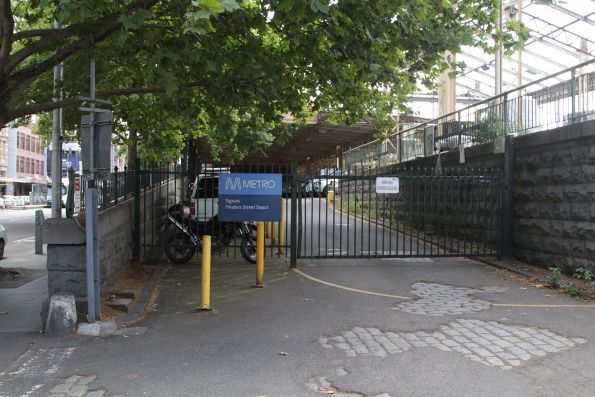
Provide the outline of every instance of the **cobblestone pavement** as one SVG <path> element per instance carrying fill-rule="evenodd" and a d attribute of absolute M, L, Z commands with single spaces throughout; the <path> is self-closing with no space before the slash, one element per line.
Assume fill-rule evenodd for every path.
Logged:
<path fill-rule="evenodd" d="M 458 319 L 446 325 L 440 326 L 439 330 L 429 332 L 419 331 L 411 333 L 405 332 L 384 332 L 374 328 L 355 327 L 336 336 L 319 338 L 320 345 L 325 348 L 337 348 L 345 351 L 348 356 L 371 355 L 382 358 L 392 354 L 397 354 L 414 348 L 428 347 L 455 352 L 469 359 L 486 365 L 509 369 L 519 366 L 523 362 L 534 358 L 562 352 L 588 341 L 583 338 L 568 337 L 557 334 L 546 329 L 504 324 L 493 321 L 488 322 L 472 319 Z"/>
<path fill-rule="evenodd" d="M 477 289 L 462 287 L 455 287 L 438 283 L 424 282 L 417 282 L 411 285 L 411 293 L 421 298 L 411 301 L 403 302 L 395 306 L 396 309 L 410 313 L 432 316 L 457 315 L 489 309 L 492 306 L 490 302 L 470 296 L 471 294 L 491 292 L 503 292 L 504 289 L 497 287 L 485 287 Z"/>
<path fill-rule="evenodd" d="M 56 374 L 60 371 L 61 364 L 70 358 L 77 348 L 72 346 L 64 348 L 47 348 L 31 349 L 26 352 L 13 363 L 7 372 L 0 373 L 0 397 L 8 397 L 12 396 L 27 397 L 37 396 L 50 397 L 107 397 L 106 390 L 102 388 L 91 388 L 90 384 L 96 380 L 96 375 L 73 375 L 67 378 L 57 378 Z M 21 389 L 17 394 L 13 394 L 7 390 Z M 116 394 L 112 397 L 124 397 L 124 394 Z"/>
<path fill-rule="evenodd" d="M 104 389 L 90 389 L 89 384 L 96 380 L 96 375 L 92 374 L 92 375 L 83 376 L 79 375 L 74 375 L 68 378 L 62 383 L 57 385 L 51 389 L 48 393 L 44 394 L 44 397 L 107 397 L 106 390 Z M 111 397 L 125 397 L 125 394 L 116 394 Z"/>

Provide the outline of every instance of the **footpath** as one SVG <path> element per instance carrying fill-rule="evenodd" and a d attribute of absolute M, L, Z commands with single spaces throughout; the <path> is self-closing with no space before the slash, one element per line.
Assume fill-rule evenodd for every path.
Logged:
<path fill-rule="evenodd" d="M 472 260 L 453 258 L 438 259 L 352 260 L 299 261 L 297 271 L 289 269 L 286 259 L 268 260 L 265 271 L 266 288 L 251 288 L 255 281 L 254 267 L 239 259 L 213 259 L 212 312 L 196 312 L 200 297 L 200 270 L 197 262 L 171 268 L 164 274 L 144 317 L 108 337 L 72 336 L 60 339 L 30 334 L 27 344 L 10 345 L 10 334 L 0 334 L 0 397 L 70 396 L 319 396 L 323 395 L 385 397 L 408 396 L 591 396 L 595 387 L 595 344 L 595 306 L 534 283 L 531 279 Z"/>

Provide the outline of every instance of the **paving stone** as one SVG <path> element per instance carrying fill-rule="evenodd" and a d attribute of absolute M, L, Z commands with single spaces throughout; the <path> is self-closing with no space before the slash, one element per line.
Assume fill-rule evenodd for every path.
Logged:
<path fill-rule="evenodd" d="M 494 355 L 493 353 L 486 349 L 479 347 L 481 348 L 476 348 L 470 349 L 474 352 L 480 356 L 485 358 L 486 357 L 490 357 Z"/>
<path fill-rule="evenodd" d="M 385 357 L 387 356 L 387 352 L 383 349 L 380 347 L 371 347 L 370 350 L 374 356 L 381 357 Z"/>
<path fill-rule="evenodd" d="M 79 385 L 87 385 L 93 382 L 98 377 L 94 374 L 92 374 L 87 376 L 86 376 L 78 380 L 77 383 Z"/>
<path fill-rule="evenodd" d="M 82 376 L 77 375 L 73 375 L 66 379 L 64 383 L 73 383 L 73 384 L 77 382 L 78 380 L 82 378 Z"/>
<path fill-rule="evenodd" d="M 528 350 L 528 353 L 532 355 L 539 356 L 537 357 L 542 357 L 546 355 L 547 353 L 543 350 L 535 349 L 537 350 Z"/>
<path fill-rule="evenodd" d="M 325 337 L 319 338 L 319 342 L 327 341 L 326 345 L 344 350 L 349 357 L 354 357 L 361 354 L 372 355 L 383 358 L 391 354 L 397 354 L 415 347 L 429 347 L 445 351 L 454 351 L 468 359 L 487 365 L 507 369 L 519 366 L 524 361 L 528 361 L 535 357 L 544 357 L 552 353 L 559 353 L 567 350 L 572 346 L 588 341 L 583 337 L 570 338 L 555 334 L 547 330 L 537 328 L 519 327 L 519 332 L 515 327 L 491 321 L 487 322 L 475 319 L 458 319 L 447 324 L 439 327 L 440 332 L 429 332 L 425 331 L 411 332 L 376 332 L 374 328 L 369 328 L 370 332 L 362 328 L 360 332 L 356 332 L 357 328 L 353 328 L 353 333 L 358 336 L 369 335 L 370 339 L 351 337 L 346 340 L 350 343 L 340 341 L 346 339 L 334 337 Z M 372 340 L 371 331 L 375 334 Z M 538 339 L 541 343 L 535 343 Z"/>
<path fill-rule="evenodd" d="M 432 344 L 431 347 L 438 348 L 439 350 L 446 351 L 450 351 L 452 350 L 448 347 L 440 343 L 436 343 L 438 344 Z"/>
<path fill-rule="evenodd" d="M 490 345 L 486 345 L 485 348 L 494 353 L 502 352 L 503 350 L 500 346 L 489 344 Z"/>
<path fill-rule="evenodd" d="M 86 385 L 73 385 L 70 389 L 66 395 L 68 397 L 83 397 L 88 390 L 88 386 Z"/>
<path fill-rule="evenodd" d="M 58 394 L 63 393 L 67 393 L 74 384 L 75 383 L 62 383 L 64 384 L 60 384 L 54 387 L 50 390 L 50 393 Z"/>
<path fill-rule="evenodd" d="M 513 344 L 505 340 L 501 339 L 497 340 L 495 340 L 494 343 L 496 345 L 503 348 L 508 348 L 513 347 Z"/>
<path fill-rule="evenodd" d="M 104 396 L 106 392 L 104 389 L 96 389 L 98 390 L 93 390 L 88 392 L 85 396 L 86 397 L 104 397 Z"/>

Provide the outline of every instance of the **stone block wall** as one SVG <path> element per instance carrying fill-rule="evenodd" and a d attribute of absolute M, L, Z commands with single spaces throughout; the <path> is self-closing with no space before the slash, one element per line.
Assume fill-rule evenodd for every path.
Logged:
<path fill-rule="evenodd" d="M 73 218 L 49 219 L 43 223 L 43 240 L 47 245 L 48 295 L 59 293 L 69 293 L 75 296 L 79 310 L 86 311 L 86 255 L 84 219 Z M 133 245 L 133 238 L 132 234 L 133 224 L 134 198 L 131 198 L 99 213 L 99 256 L 101 284 L 103 290 L 123 276 L 128 270 L 131 264 Z M 163 228 L 167 203 L 172 204 L 181 194 L 181 183 L 171 181 L 141 193 L 141 239 L 144 233 L 157 233 Z M 158 262 L 164 249 L 155 249 L 149 254 L 141 248 L 141 254 L 148 254 L 140 259 L 152 263 Z M 47 310 L 48 300 L 42 306 L 42 321 Z"/>
<path fill-rule="evenodd" d="M 515 196 L 513 226 L 513 255 L 519 259 L 549 267 L 569 268 L 582 267 L 595 270 L 595 120 L 577 125 L 560 128 L 547 132 L 520 137 L 515 140 Z"/>
<path fill-rule="evenodd" d="M 545 267 L 575 268 L 582 267 L 595 271 L 595 120 L 582 123 L 518 137 L 514 141 L 513 257 Z M 375 190 L 372 181 L 370 186 L 361 183 L 359 188 L 351 181 L 342 188 L 345 193 L 349 188 L 352 210 L 367 213 L 368 206 L 372 206 L 372 212 L 385 216 L 398 210 L 415 226 L 424 230 L 434 230 L 439 233 L 446 233 L 454 228 L 462 231 L 461 238 L 477 233 L 486 233 L 476 227 L 487 221 L 481 217 L 482 208 L 473 222 L 476 226 L 463 226 L 469 219 L 469 209 L 448 203 L 460 202 L 462 197 L 469 202 L 477 202 L 476 196 L 481 193 L 481 189 L 474 193 L 472 188 L 465 197 L 457 188 L 445 196 L 445 204 L 440 209 L 420 199 L 419 188 L 411 186 L 412 194 L 404 183 L 402 197 L 389 202 L 380 200 L 379 209 L 374 198 L 368 204 L 366 192 Z M 494 154 L 494 145 L 490 143 L 465 149 L 465 164 L 459 164 L 459 151 L 446 152 L 440 155 L 440 161 L 444 174 L 457 167 L 469 168 L 481 174 L 483 169 L 498 169 L 504 172 L 504 154 Z M 428 167 L 433 171 L 438 161 L 438 156 L 411 160 L 394 168 L 386 167 L 375 170 L 374 175 L 399 175 L 399 169 L 418 170 Z M 406 211 L 412 203 L 415 211 L 409 216 Z M 421 206 L 423 211 L 416 210 Z"/>

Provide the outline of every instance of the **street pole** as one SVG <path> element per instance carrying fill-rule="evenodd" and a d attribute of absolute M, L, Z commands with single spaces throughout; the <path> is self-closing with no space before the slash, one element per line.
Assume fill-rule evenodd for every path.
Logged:
<path fill-rule="evenodd" d="M 62 108 L 53 110 L 52 143 L 52 162 L 51 166 L 52 176 L 52 218 L 61 218 L 61 162 L 62 148 L 61 135 L 63 123 L 62 120 Z M 62 95 L 61 90 L 57 87 L 63 78 L 62 64 L 59 64 L 54 67 L 54 100 L 60 100 Z M 56 22 L 55 26 L 57 30 L 62 28 L 61 22 Z"/>
<path fill-rule="evenodd" d="M 98 232 L 98 197 L 95 178 L 95 151 L 94 147 L 95 135 L 95 115 L 92 110 L 89 114 L 91 127 L 90 142 L 90 162 L 89 167 L 90 177 L 88 181 L 88 187 L 85 192 L 85 200 L 86 206 L 85 210 L 86 232 L 87 286 L 88 314 L 87 317 L 89 322 L 93 322 L 100 317 L 100 282 L 99 261 Z M 90 71 L 90 107 L 95 108 L 95 60 L 91 60 Z"/>

